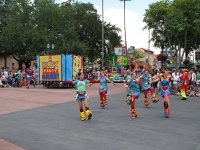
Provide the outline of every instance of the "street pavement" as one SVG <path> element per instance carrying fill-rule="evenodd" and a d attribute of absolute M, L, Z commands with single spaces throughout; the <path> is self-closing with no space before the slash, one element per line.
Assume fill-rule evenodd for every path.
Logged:
<path fill-rule="evenodd" d="M 200 150 L 200 97 L 190 97 L 187 101 L 183 101 L 177 96 L 170 96 L 171 104 L 171 118 L 163 118 L 163 108 L 161 99 L 157 104 L 150 103 L 149 108 L 145 108 L 143 104 L 143 95 L 141 94 L 139 99 L 135 102 L 139 117 L 133 120 L 130 116 L 130 107 L 126 104 L 124 99 L 125 95 L 125 90 L 122 83 L 117 86 L 109 85 L 109 103 L 106 109 L 102 110 L 99 106 L 98 89 L 98 84 L 88 88 L 88 92 L 90 95 L 89 103 L 93 114 L 92 120 L 80 121 L 79 114 L 79 110 L 74 97 L 75 92 L 74 89 L 44 89 L 41 87 L 34 89 L 16 89 L 12 88 L 6 89 L 0 89 L 0 150 L 7 150 L 5 145 L 6 142 L 16 146 L 13 150 L 23 149 L 28 150 L 162 150 Z"/>

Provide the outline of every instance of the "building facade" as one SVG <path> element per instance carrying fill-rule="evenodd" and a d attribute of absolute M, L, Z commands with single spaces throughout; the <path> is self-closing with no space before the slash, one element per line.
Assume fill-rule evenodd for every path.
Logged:
<path fill-rule="evenodd" d="M 0 68 L 8 68 L 9 71 L 15 71 L 19 69 L 19 63 L 14 59 L 12 55 L 10 55 L 6 56 L 6 57 L 1 55 L 0 58 Z M 32 61 L 31 63 L 31 67 L 29 68 L 33 68 L 34 65 L 35 67 L 35 61 Z M 25 65 L 23 64 L 22 68 L 25 68 Z"/>
<path fill-rule="evenodd" d="M 138 70 L 142 68 L 144 68 L 149 69 L 154 67 L 155 65 L 156 56 L 153 51 L 145 49 L 146 48 L 139 48 L 138 51 L 141 51 L 139 52 L 144 53 L 144 57 L 139 59 L 133 60 L 135 59 L 131 58 L 131 55 L 133 54 L 128 54 L 129 56 L 128 55 L 129 60 L 128 62 L 130 63 L 128 64 L 134 67 L 134 69 Z"/>

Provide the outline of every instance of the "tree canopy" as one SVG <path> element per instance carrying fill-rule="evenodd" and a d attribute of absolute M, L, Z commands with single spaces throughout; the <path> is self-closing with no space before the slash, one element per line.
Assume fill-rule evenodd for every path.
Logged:
<path fill-rule="evenodd" d="M 30 0 L 9 0 L 5 3 L 1 0 L 0 1 L 0 7 L 3 9 L 0 9 L 0 51 L 4 50 L 7 54 L 11 54 L 19 62 L 20 68 L 22 63 L 25 63 L 29 68 L 31 60 L 35 59 L 36 55 L 43 55 L 48 53 L 53 54 L 70 53 L 82 55 L 89 58 L 90 61 L 92 62 L 98 58 L 100 58 L 101 46 L 102 39 L 101 37 L 102 33 L 101 29 L 102 23 L 96 9 L 95 9 L 93 4 L 89 3 L 85 3 L 70 1 L 59 4 L 57 4 L 52 0 L 34 0 L 33 2 Z M 104 44 L 111 51 L 113 47 L 121 45 L 121 38 L 118 34 L 120 29 L 115 26 L 105 22 L 104 24 L 105 32 L 105 39 L 110 40 L 109 45 Z M 47 44 L 52 45 L 56 45 L 54 49 L 47 50 Z"/>
<path fill-rule="evenodd" d="M 173 58 L 175 62 L 179 64 L 179 63 L 183 58 L 183 54 L 185 53 L 187 58 L 187 56 L 191 50 L 197 47 L 199 47 L 200 41 L 200 1 L 198 0 L 163 0 L 158 2 L 150 4 L 148 9 L 147 9 L 143 20 L 146 24 L 145 28 L 148 29 L 152 29 L 152 39 L 151 39 L 154 43 L 155 46 L 160 47 L 160 43 L 162 39 L 159 37 L 165 37 L 164 45 L 166 49 L 173 50 L 175 50 L 175 54 Z M 181 55 L 181 49 L 185 49 Z M 177 58 L 181 58 L 182 59 L 177 59 Z"/>

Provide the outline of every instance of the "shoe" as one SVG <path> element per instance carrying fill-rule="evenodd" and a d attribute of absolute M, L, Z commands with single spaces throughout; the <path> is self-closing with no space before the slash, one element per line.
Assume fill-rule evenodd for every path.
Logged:
<path fill-rule="evenodd" d="M 80 116 L 82 122 L 83 121 L 86 119 L 85 112 L 80 112 Z"/>
<path fill-rule="evenodd" d="M 147 107 L 149 105 L 149 101 L 146 97 L 144 100 L 144 105 Z"/>
<path fill-rule="evenodd" d="M 137 113 L 136 109 L 132 109 L 131 111 L 131 115 L 132 119 L 138 118 L 136 117 L 138 116 Z"/>
<path fill-rule="evenodd" d="M 152 102 L 155 103 L 159 101 L 160 100 L 156 100 L 156 97 L 154 93 L 152 96 Z"/>
<path fill-rule="evenodd" d="M 87 118 L 88 116 L 88 120 L 90 120 L 92 118 L 92 114 L 90 110 L 87 110 L 86 113 Z"/>
<path fill-rule="evenodd" d="M 186 97 L 182 97 L 181 100 L 187 100 L 187 98 Z"/>

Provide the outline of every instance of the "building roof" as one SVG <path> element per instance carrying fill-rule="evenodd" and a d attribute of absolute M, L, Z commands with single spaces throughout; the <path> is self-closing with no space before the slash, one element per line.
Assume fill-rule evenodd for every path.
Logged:
<path fill-rule="evenodd" d="M 152 54 L 153 54 L 155 53 L 151 50 L 150 50 L 143 48 L 139 48 L 139 50 L 144 50 L 146 54 L 147 52 L 148 54 L 148 52 Z"/>

